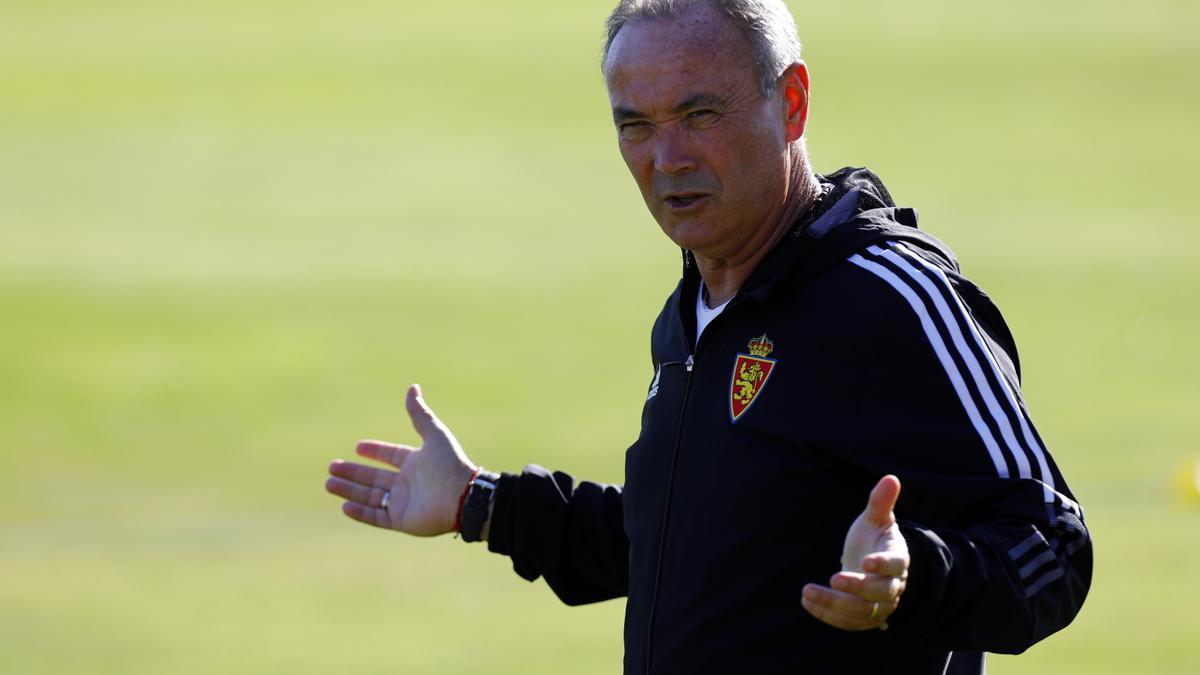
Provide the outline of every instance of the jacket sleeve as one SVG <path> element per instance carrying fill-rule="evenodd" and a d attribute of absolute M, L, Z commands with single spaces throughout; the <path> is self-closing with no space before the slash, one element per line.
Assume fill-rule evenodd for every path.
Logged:
<path fill-rule="evenodd" d="M 1031 421 L 1018 384 L 1013 358 L 995 338 L 1008 330 L 995 324 L 999 314 L 970 308 L 991 303 L 951 269 L 938 266 L 903 244 L 875 247 L 851 259 L 877 291 L 862 307 L 875 323 L 850 339 L 858 364 L 850 378 L 852 419 L 842 452 L 847 460 L 875 477 L 894 472 L 903 485 L 896 513 L 912 559 L 907 588 L 885 634 L 904 645 L 940 649 L 1018 653 L 1069 623 L 1081 608 L 1092 578 L 1092 548 L 1082 512 Z M 963 290 L 979 294 L 964 301 Z"/>
<path fill-rule="evenodd" d="M 531 582 L 542 576 L 561 600 L 568 605 L 579 605 L 627 595 L 628 582 L 628 542 L 623 527 L 622 487 L 584 481 L 577 485 L 571 476 L 561 472 L 550 472 L 538 465 L 528 465 L 521 475 L 502 474 L 495 495 L 488 539 L 488 550 L 509 556 L 517 574 Z"/>

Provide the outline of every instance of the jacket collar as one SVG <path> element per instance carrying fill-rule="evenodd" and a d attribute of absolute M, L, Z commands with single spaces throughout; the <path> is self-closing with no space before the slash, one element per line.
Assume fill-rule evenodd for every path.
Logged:
<path fill-rule="evenodd" d="M 879 177 L 865 168 L 845 168 L 826 176 L 817 176 L 821 183 L 830 187 L 818 206 L 802 215 L 789 231 L 763 259 L 728 305 L 726 311 L 745 302 L 764 304 L 779 287 L 793 285 L 817 276 L 870 245 L 887 241 L 906 241 L 930 252 L 941 259 L 949 269 L 958 270 L 958 264 L 949 248 L 933 237 L 918 229 L 918 215 L 915 209 L 897 207 Z M 676 305 L 686 335 L 694 344 L 695 326 L 695 302 L 701 279 L 694 256 L 690 251 L 683 250 L 683 276 L 676 290 Z"/>
<path fill-rule="evenodd" d="M 734 298 L 738 302 L 752 299 L 762 302 L 780 282 L 791 275 L 799 264 L 812 257 L 814 250 L 827 247 L 819 245 L 829 240 L 824 235 L 868 210 L 894 207 L 890 194 L 876 175 L 865 168 L 845 168 L 832 174 L 816 177 L 827 190 L 818 205 L 802 214 L 771 252 L 761 261 Z M 683 310 L 687 298 L 694 298 L 699 289 L 700 275 L 694 255 L 689 250 L 682 250 L 683 268 L 680 305 Z M 915 211 L 910 221 L 915 228 Z"/>

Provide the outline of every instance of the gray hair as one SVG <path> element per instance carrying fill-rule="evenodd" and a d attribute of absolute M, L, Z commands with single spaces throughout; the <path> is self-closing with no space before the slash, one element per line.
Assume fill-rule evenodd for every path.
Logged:
<path fill-rule="evenodd" d="M 607 32 L 602 54 L 605 60 L 619 31 L 631 21 L 675 17 L 699 3 L 706 3 L 724 14 L 747 39 L 752 50 L 758 75 L 760 91 L 765 98 L 775 92 L 778 78 L 787 67 L 801 59 L 801 47 L 793 17 L 783 0 L 620 0 L 604 24 Z"/>

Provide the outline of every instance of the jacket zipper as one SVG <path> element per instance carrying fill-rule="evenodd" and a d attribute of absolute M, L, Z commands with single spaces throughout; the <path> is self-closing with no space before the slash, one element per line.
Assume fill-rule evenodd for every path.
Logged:
<path fill-rule="evenodd" d="M 656 560 L 655 573 L 647 622 L 647 631 L 645 663 L 645 675 L 651 675 L 651 657 L 653 626 L 658 592 L 661 579 L 665 542 L 674 476 L 682 437 L 683 425 L 692 379 L 694 364 L 694 355 L 689 355 L 685 363 L 686 376 L 682 399 L 667 480 L 662 519 Z"/>

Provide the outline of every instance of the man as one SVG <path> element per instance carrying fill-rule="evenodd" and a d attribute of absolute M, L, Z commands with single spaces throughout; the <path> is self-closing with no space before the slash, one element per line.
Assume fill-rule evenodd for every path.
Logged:
<path fill-rule="evenodd" d="M 883 185 L 869 171 L 848 169 L 823 177 L 811 172 L 803 145 L 810 81 L 790 15 L 779 0 L 623 0 L 609 19 L 603 68 L 622 154 L 655 220 L 684 253 L 683 278 L 653 326 L 653 376 L 643 412 L 640 438 L 626 453 L 626 483 L 619 487 L 583 482 L 530 465 L 521 475 L 480 473 L 413 386 L 406 407 L 425 444 L 420 449 L 374 441 L 359 443 L 358 454 L 393 465 L 397 472 L 335 461 L 326 489 L 345 498 L 344 513 L 363 522 L 422 536 L 456 531 L 512 558 L 516 572 L 529 580 L 542 576 L 567 605 L 627 596 L 625 673 L 980 673 L 985 651 L 1018 652 L 1069 623 L 1082 605 L 1091 576 L 1091 546 L 1080 509 L 1036 433 L 1020 396 L 1015 345 L 994 305 L 960 274 L 950 251 L 917 229 L 915 212 L 895 207 Z"/>

